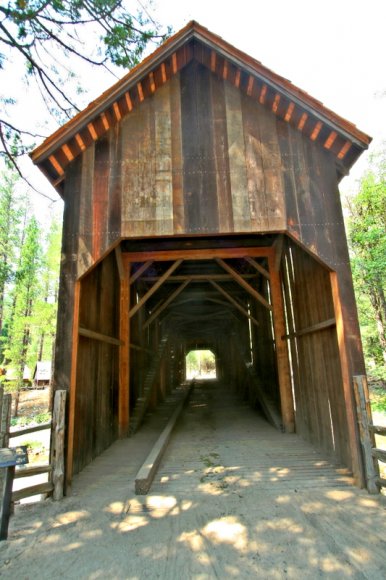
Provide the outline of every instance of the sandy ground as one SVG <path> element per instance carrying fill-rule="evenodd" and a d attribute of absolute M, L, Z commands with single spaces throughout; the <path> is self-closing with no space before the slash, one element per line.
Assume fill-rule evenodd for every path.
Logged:
<path fill-rule="evenodd" d="M 27 580 L 32 578 L 127 579 L 157 578 L 170 579 L 253 578 L 272 579 L 327 578 L 386 579 L 386 497 L 372 496 L 352 486 L 349 474 L 331 464 L 313 448 L 295 435 L 283 435 L 271 427 L 257 414 L 215 384 L 197 387 L 179 423 L 148 497 L 134 495 L 134 480 L 136 473 L 157 435 L 157 424 L 154 416 L 133 438 L 118 442 L 89 466 L 74 480 L 73 495 L 60 502 L 47 502 L 19 508 L 11 521 L 9 541 L 0 546 L 0 577 Z"/>

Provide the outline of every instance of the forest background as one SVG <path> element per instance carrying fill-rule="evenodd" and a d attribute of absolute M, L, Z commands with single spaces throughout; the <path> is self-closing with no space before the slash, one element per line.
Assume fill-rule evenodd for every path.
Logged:
<path fill-rule="evenodd" d="M 158 5 L 136 1 L 106 0 L 54 0 L 49 3 L 42 0 L 12 0 L 0 5 L 0 74 L 9 81 L 0 83 L 0 364 L 4 371 L 0 378 L 15 395 L 14 411 L 17 415 L 20 389 L 25 387 L 24 370 L 27 366 L 32 373 L 38 360 L 52 360 L 55 335 L 60 259 L 62 207 L 56 193 L 38 177 L 29 163 L 27 154 L 33 146 L 82 108 L 149 52 L 170 33 L 169 23 L 177 30 L 194 17 L 238 47 L 260 58 L 280 74 L 286 73 L 275 61 L 275 53 L 270 44 L 270 61 L 263 57 L 268 43 L 263 41 L 261 32 L 259 49 L 244 46 L 245 38 L 254 38 L 247 30 L 249 23 L 241 15 L 254 10 L 279 30 L 284 45 L 286 32 L 296 23 L 303 25 L 302 44 L 313 31 L 304 0 L 295 0 L 290 20 L 276 17 L 287 4 L 280 0 L 274 13 L 265 13 L 263 4 L 241 0 L 238 14 L 234 15 L 223 3 L 196 1 L 194 14 L 187 9 L 177 9 L 166 0 Z M 386 155 L 384 117 L 372 131 L 376 138 L 372 153 L 359 164 L 362 175 L 344 186 L 344 203 L 363 342 L 368 372 L 380 389 L 380 405 L 386 406 L 384 391 L 386 375 Z M 382 37 L 374 32 L 381 21 L 379 12 L 384 3 L 374 0 L 362 15 L 361 3 L 341 1 L 332 27 L 347 41 L 354 38 L 357 25 L 366 33 L 371 23 L 373 43 Z M 293 35 L 291 48 L 296 59 L 297 49 L 302 51 L 301 67 L 309 83 L 309 88 L 295 76 L 294 81 L 319 98 L 320 90 L 312 88 L 312 74 L 318 71 L 316 48 L 309 66 L 298 35 Z M 380 78 L 377 88 L 377 104 L 385 102 L 385 79 Z M 330 0 L 318 16 L 320 31 L 328 21 Z M 230 30 L 219 31 L 218 14 L 220 9 L 224 23 L 233 21 Z M 323 45 L 320 62 L 329 61 L 330 42 Z M 376 46 L 372 58 L 366 64 L 366 75 L 376 61 Z M 356 95 L 369 81 L 364 76 L 356 88 Z M 345 102 L 347 109 L 355 97 L 354 92 Z M 88 92 L 84 78 L 94 80 Z M 363 102 L 362 106 L 370 114 L 372 106 Z M 243 39 L 232 36 L 239 29 Z M 335 93 L 340 94 L 339 85 L 336 79 Z M 346 117 L 344 110 L 331 106 Z M 358 56 L 356 64 L 359 71 L 361 62 Z M 344 22 L 346 16 L 354 20 Z"/>

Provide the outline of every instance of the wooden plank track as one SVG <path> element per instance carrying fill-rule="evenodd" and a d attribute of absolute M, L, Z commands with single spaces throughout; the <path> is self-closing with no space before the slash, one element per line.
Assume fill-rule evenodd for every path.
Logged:
<path fill-rule="evenodd" d="M 168 422 L 139 471 L 135 479 L 135 488 L 136 494 L 141 495 L 147 494 L 149 490 L 157 471 L 159 464 L 166 449 L 173 430 L 190 394 L 193 387 L 193 382 L 184 392 L 182 399 Z"/>

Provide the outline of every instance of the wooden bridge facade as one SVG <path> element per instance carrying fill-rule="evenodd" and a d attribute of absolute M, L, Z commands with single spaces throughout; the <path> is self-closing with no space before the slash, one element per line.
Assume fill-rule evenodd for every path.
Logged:
<path fill-rule="evenodd" d="M 296 432 L 352 471 L 359 486 L 365 482 L 351 377 L 365 374 L 338 184 L 371 139 L 296 87 L 193 21 L 33 152 L 32 157 L 62 195 L 65 203 L 60 299 L 54 380 L 56 388 L 69 390 L 66 482 L 116 439 L 127 436 L 141 405 L 155 406 L 184 378 L 185 356 L 191 348 L 211 348 L 216 355 L 218 373 L 229 383 L 241 384 L 250 403 L 261 407 L 270 421 L 287 432 Z"/>

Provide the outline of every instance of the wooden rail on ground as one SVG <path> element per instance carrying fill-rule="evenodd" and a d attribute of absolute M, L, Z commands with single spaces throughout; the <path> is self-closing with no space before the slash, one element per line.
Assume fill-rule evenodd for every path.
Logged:
<path fill-rule="evenodd" d="M 367 488 L 369 493 L 374 494 L 379 493 L 379 487 L 386 487 L 386 480 L 380 477 L 378 461 L 386 462 L 386 451 L 376 448 L 374 433 L 382 435 L 386 434 L 386 427 L 374 426 L 372 422 L 372 418 L 367 380 L 365 376 L 361 375 L 353 376 L 353 383 L 358 415 L 358 419 L 366 476 Z"/>
<path fill-rule="evenodd" d="M 171 436 L 171 434 L 183 408 L 193 388 L 194 384 L 193 381 L 190 386 L 186 391 L 176 409 L 163 430 L 136 476 L 135 481 L 135 493 L 138 495 L 146 495 L 150 489 L 162 457 L 165 451 Z"/>

